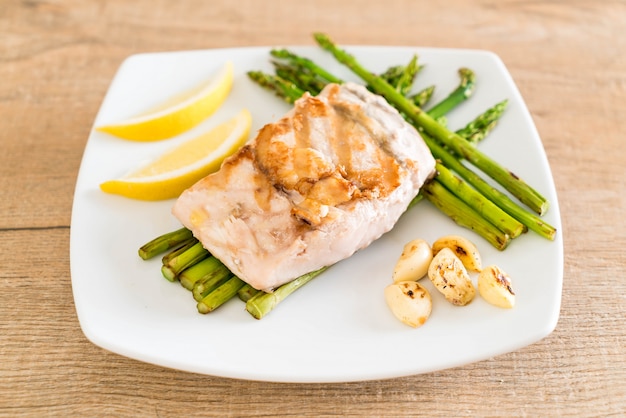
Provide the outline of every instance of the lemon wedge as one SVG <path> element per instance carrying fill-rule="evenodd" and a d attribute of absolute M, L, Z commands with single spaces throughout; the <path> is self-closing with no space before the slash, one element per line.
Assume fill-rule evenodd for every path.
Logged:
<path fill-rule="evenodd" d="M 237 115 L 207 132 L 185 142 L 151 162 L 147 165 L 121 178 L 107 181 L 100 184 L 100 188 L 105 192 L 141 200 L 163 200 L 177 197 L 186 189 L 202 178 L 219 169 L 223 160 L 244 145 L 249 135 L 251 124 L 251 116 L 248 110 L 243 109 Z"/>
<path fill-rule="evenodd" d="M 216 111 L 225 100 L 231 90 L 233 82 L 233 65 L 230 61 L 225 63 L 219 72 L 209 81 L 194 89 L 179 95 L 175 98 L 164 103 L 154 110 L 146 114 L 138 116 L 119 123 L 96 127 L 97 131 L 108 133 L 126 139 L 140 141 L 155 141 L 170 138 L 192 128 Z"/>

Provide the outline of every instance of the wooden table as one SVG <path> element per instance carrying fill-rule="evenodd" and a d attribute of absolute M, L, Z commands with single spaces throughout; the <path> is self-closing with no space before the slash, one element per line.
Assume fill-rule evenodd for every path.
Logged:
<path fill-rule="evenodd" d="M 416 416 L 617 416 L 626 412 L 626 279 L 625 175 L 626 101 L 626 3 L 617 0 L 556 2 L 506 1 L 305 1 L 159 1 L 4 0 L 0 9 L 0 197 L 0 237 L 3 268 L 0 277 L 0 416 L 276 416 Z M 562 213 L 565 256 L 562 308 L 557 329 L 544 340 L 512 353 L 454 369 L 399 379 L 338 384 L 279 384 L 232 380 L 176 371 L 131 360 L 95 347 L 81 332 L 74 308 L 70 278 L 69 241 L 73 191 L 85 143 L 108 85 L 124 57 L 141 52 L 259 45 L 312 44 L 311 32 L 326 31 L 343 44 L 406 45 L 488 49 L 498 54 L 510 70 L 530 110 L 543 141 L 553 172 Z"/>

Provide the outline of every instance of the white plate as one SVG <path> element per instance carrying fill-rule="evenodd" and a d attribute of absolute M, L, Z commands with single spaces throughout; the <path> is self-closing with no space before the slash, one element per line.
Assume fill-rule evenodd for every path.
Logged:
<path fill-rule="evenodd" d="M 173 139 L 151 143 L 126 141 L 91 130 L 76 185 L 71 228 L 71 269 L 74 298 L 80 324 L 87 338 L 102 348 L 135 359 L 167 367 L 204 374 L 243 379 L 290 382 L 335 382 L 391 378 L 428 372 L 467 364 L 519 349 L 545 337 L 556 327 L 561 299 L 563 255 L 559 209 L 551 172 L 542 144 L 522 97 L 499 57 L 486 51 L 401 47 L 348 46 L 349 50 L 373 71 L 383 71 L 387 66 L 406 63 L 415 52 L 426 66 L 417 78 L 415 90 L 436 83 L 435 103 L 458 85 L 457 69 L 465 65 L 477 73 L 477 88 L 471 99 L 449 114 L 449 126 L 456 129 L 496 102 L 509 98 L 509 107 L 495 131 L 480 145 L 483 150 L 532 184 L 552 202 L 545 220 L 560 230 L 554 243 L 529 232 L 513 242 L 505 252 L 498 252 L 476 234 L 460 228 L 425 201 L 404 215 L 394 229 L 368 248 L 338 264 L 294 294 L 261 321 L 252 318 L 239 300 L 233 300 L 210 315 L 199 315 L 190 293 L 178 284 L 166 281 L 160 274 L 160 260 L 142 261 L 137 254 L 138 247 L 156 236 L 180 227 L 169 211 L 174 201 L 142 202 L 100 192 L 98 185 L 106 179 L 115 178 L 181 141 L 195 135 L 202 126 Z M 271 70 L 267 47 L 142 54 L 127 58 L 116 75 L 93 125 L 98 125 L 132 116 L 209 77 L 227 60 L 233 61 L 236 74 L 233 91 L 222 108 L 204 124 L 215 125 L 245 106 L 253 113 L 253 132 L 286 112 L 289 106 L 247 79 L 247 70 Z M 397 322 L 384 303 L 383 290 L 405 242 L 420 237 L 430 241 L 453 232 L 471 237 L 480 248 L 485 264 L 497 264 L 511 275 L 518 305 L 509 311 L 488 305 L 479 296 L 467 307 L 455 307 L 448 303 L 424 280 L 431 291 L 434 305 L 430 320 L 417 330 Z M 293 47 L 294 51 L 312 58 L 342 78 L 358 80 L 328 54 L 314 47 Z"/>

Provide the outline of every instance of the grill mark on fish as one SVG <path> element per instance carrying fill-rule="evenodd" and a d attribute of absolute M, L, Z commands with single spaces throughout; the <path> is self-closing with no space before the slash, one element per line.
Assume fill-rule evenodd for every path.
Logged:
<path fill-rule="evenodd" d="M 375 128 L 372 121 L 359 107 L 342 103 L 337 103 L 332 106 L 343 118 L 339 126 L 352 127 L 348 134 L 342 137 L 358 136 L 362 139 L 360 147 L 358 141 L 351 141 L 356 144 L 351 147 L 340 141 L 348 151 L 350 155 L 342 160 L 348 168 L 348 176 L 356 180 L 362 193 L 369 197 L 385 197 L 398 186 L 401 168 L 387 146 L 388 137 L 381 135 L 380 129 Z M 355 149 L 364 152 L 370 140 L 374 140 L 373 147 L 368 147 L 369 154 L 372 158 L 372 168 L 365 170 L 355 167 L 352 162 L 356 159 L 353 155 Z"/>

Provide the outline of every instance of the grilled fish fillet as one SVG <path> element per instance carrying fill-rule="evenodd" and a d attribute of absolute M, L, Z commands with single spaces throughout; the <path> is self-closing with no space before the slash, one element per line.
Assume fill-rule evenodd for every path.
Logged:
<path fill-rule="evenodd" d="M 348 83 L 342 85 L 330 84 L 316 97 L 305 94 L 283 118 L 262 128 L 254 139 L 225 161 L 219 171 L 206 177 L 184 192 L 175 203 L 172 212 L 202 243 L 206 249 L 225 264 L 233 273 L 257 289 L 269 291 L 303 274 L 335 263 L 366 247 L 392 228 L 425 181 L 435 173 L 435 161 L 419 134 L 381 97 L 373 94 L 360 85 Z"/>

